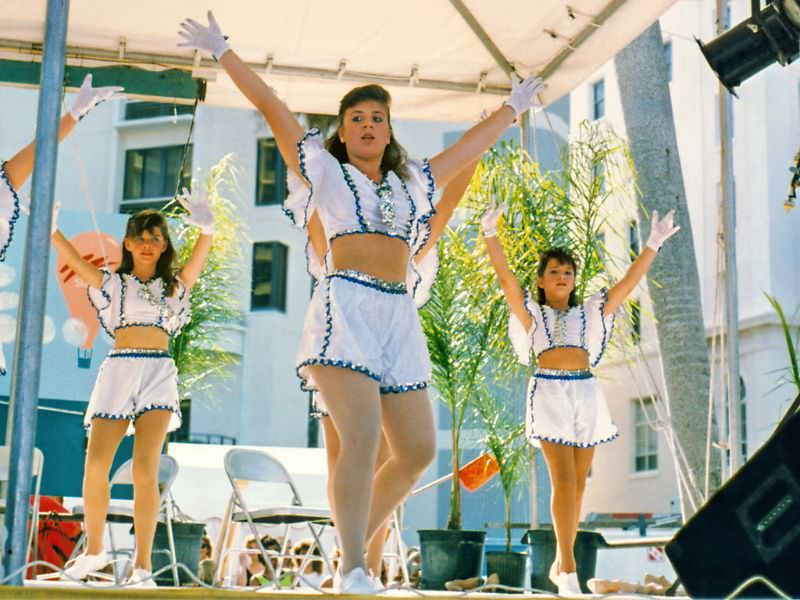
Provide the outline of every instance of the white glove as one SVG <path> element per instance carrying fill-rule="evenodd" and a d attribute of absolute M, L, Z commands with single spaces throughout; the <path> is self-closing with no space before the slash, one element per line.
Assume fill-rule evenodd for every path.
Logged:
<path fill-rule="evenodd" d="M 653 210 L 651 218 L 651 229 L 649 237 L 647 241 L 646 246 L 658 252 L 664 242 L 677 232 L 681 228 L 673 224 L 674 209 L 665 214 L 664 218 L 659 220 L 659 216 L 657 211 Z"/>
<path fill-rule="evenodd" d="M 92 87 L 92 74 L 90 73 L 85 77 L 69 112 L 77 122 L 81 119 L 95 106 L 107 100 L 122 97 L 118 94 L 125 89 L 119 86 Z"/>
<path fill-rule="evenodd" d="M 485 238 L 495 237 L 497 233 L 499 217 L 508 209 L 508 203 L 503 203 L 500 205 L 486 210 L 480 220 L 481 229 Z"/>
<path fill-rule="evenodd" d="M 192 19 L 188 18 L 180 24 L 181 29 L 178 33 L 185 41 L 177 45 L 183 47 L 194 48 L 208 52 L 215 60 L 219 60 L 230 48 L 227 42 L 227 37 L 222 34 L 221 29 L 214 17 L 213 12 L 209 10 L 207 14 L 209 25 L 207 27 Z"/>
<path fill-rule="evenodd" d="M 193 185 L 191 193 L 184 187 L 182 193 L 175 198 L 187 212 L 182 217 L 185 222 L 196 226 L 200 228 L 202 234 L 211 235 L 215 232 L 215 218 L 210 208 L 206 191 L 201 186 Z"/>
<path fill-rule="evenodd" d="M 534 107 L 538 108 L 542 106 L 535 97 L 547 87 L 539 76 L 530 76 L 521 81 L 515 73 L 511 73 L 512 83 L 511 93 L 508 99 L 504 103 L 514 109 L 517 117 L 522 113 Z"/>
<path fill-rule="evenodd" d="M 30 216 L 30 206 L 31 202 L 30 197 L 26 194 L 20 194 L 19 199 L 19 210 L 26 215 Z M 51 221 L 51 236 L 58 230 L 57 221 L 61 202 L 55 201 L 53 205 Z"/>

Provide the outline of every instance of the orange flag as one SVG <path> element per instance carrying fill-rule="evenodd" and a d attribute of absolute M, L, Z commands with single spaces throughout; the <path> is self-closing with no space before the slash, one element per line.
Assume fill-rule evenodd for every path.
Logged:
<path fill-rule="evenodd" d="M 482 454 L 459 469 L 459 480 L 469 492 L 473 492 L 480 488 L 499 472 L 499 466 L 493 457 L 488 454 Z"/>

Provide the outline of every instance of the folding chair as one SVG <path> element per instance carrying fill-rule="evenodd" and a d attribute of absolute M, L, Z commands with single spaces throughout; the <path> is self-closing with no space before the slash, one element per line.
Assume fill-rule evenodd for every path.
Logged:
<path fill-rule="evenodd" d="M 32 551 L 36 553 L 38 544 L 37 535 L 39 519 L 40 490 L 44 459 L 42 451 L 39 448 L 34 448 L 31 477 L 34 478 L 34 487 L 33 502 L 29 510 L 31 517 L 29 525 L 27 548 L 27 556 L 30 556 Z M 0 484 L 6 484 L 9 480 L 10 456 L 10 446 L 0 446 Z M 0 514 L 5 514 L 6 510 L 6 497 L 0 498 Z"/>
<path fill-rule="evenodd" d="M 173 579 L 176 587 L 180 585 L 177 566 L 177 557 L 175 549 L 172 524 L 174 503 L 171 492 L 171 488 L 179 469 L 176 459 L 168 455 L 161 455 L 159 463 L 158 476 L 158 484 L 160 492 L 159 519 L 165 523 L 169 550 L 153 550 L 167 553 L 169 557 Z M 120 504 L 111 501 L 106 519 L 107 523 L 134 523 L 134 510 L 131 504 Z M 133 459 L 129 459 L 117 468 L 111 479 L 111 490 L 116 485 L 133 485 L 133 475 L 132 471 Z M 109 527 L 109 537 L 111 545 L 110 554 L 115 557 L 119 554 L 125 554 L 130 558 L 133 554 L 133 549 L 116 549 L 112 531 Z M 75 519 L 84 520 L 84 509 L 82 505 L 74 508 L 72 516 Z M 86 538 L 84 532 L 76 545 L 76 552 Z"/>
<path fill-rule="evenodd" d="M 279 559 L 290 557 L 286 552 L 289 526 L 293 524 L 306 523 L 328 569 L 332 572 L 330 562 L 319 538 L 319 534 L 323 528 L 333 524 L 331 510 L 304 506 L 291 477 L 281 462 L 266 451 L 239 449 L 232 449 L 225 454 L 224 467 L 232 488 L 231 509 L 225 517 L 221 526 L 222 533 L 219 547 L 223 549 L 229 526 L 233 523 L 247 523 L 249 530 L 256 540 L 259 552 L 262 556 L 276 589 L 280 589 L 280 577 L 282 570 L 280 563 L 276 573 L 272 566 L 270 556 L 263 547 L 256 525 L 285 525 L 284 544 Z M 241 482 L 255 482 L 287 486 L 290 493 L 290 505 L 274 506 L 265 506 L 256 504 L 248 506 L 241 486 Z M 225 548 L 220 554 L 215 580 L 219 581 L 226 553 L 242 550 L 237 548 Z M 313 558 L 314 545 L 312 545 L 299 568 L 300 573 L 309 559 Z"/>

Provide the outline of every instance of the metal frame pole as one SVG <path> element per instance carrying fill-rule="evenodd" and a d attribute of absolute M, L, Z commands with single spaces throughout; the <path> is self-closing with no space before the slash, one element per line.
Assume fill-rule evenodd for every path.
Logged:
<path fill-rule="evenodd" d="M 37 414 L 43 328 L 48 274 L 51 218 L 56 170 L 59 119 L 63 82 L 69 0 L 48 0 L 36 133 L 36 151 L 33 174 L 31 212 L 26 238 L 10 399 L 6 443 L 11 446 L 7 505 L 5 524 L 8 535 L 5 543 L 4 562 L 7 575 L 21 569 L 27 561 L 26 535 L 29 513 L 29 503 Z M 22 585 L 24 573 L 20 571 L 9 580 L 10 585 Z"/>

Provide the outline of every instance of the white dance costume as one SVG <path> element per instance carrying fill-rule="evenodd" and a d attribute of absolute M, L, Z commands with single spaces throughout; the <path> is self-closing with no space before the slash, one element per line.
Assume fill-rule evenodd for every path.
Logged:
<path fill-rule="evenodd" d="M 618 436 L 618 430 L 612 419 L 600 385 L 589 370 L 567 370 L 538 368 L 529 381 L 526 408 L 526 434 L 531 443 L 538 446 L 542 440 L 577 447 L 589 447 L 612 440 Z M 544 352 L 555 348 L 570 347 L 587 350 L 591 368 L 598 364 L 612 335 L 615 314 L 603 315 L 607 294 L 605 287 L 580 305 L 562 311 L 534 302 L 526 291 L 525 306 L 532 320 L 531 328 L 526 332 L 519 320 L 512 314 L 509 320 L 509 336 L 521 363 L 529 366 L 532 354 L 538 358 Z"/>
<path fill-rule="evenodd" d="M 176 430 L 181 424 L 176 366 L 168 352 L 158 349 L 113 349 L 101 365 L 84 420 L 84 426 L 89 429 L 93 418 L 129 420 L 128 436 L 134 432 L 135 420 L 149 410 L 169 410 L 172 414 L 168 431 Z M 133 326 L 153 326 L 161 329 L 171 336 L 175 336 L 190 319 L 189 293 L 181 280 L 177 279 L 173 295 L 167 296 L 163 279 L 155 278 L 145 282 L 130 274 L 121 274 L 104 270 L 101 288 L 87 287 L 89 299 L 97 311 L 101 325 L 112 338 L 117 330 Z"/>

